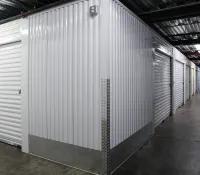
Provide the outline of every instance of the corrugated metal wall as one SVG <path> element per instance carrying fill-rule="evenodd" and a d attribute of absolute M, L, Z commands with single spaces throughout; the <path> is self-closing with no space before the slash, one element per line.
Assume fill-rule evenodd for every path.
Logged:
<path fill-rule="evenodd" d="M 89 16 L 88 12 L 91 5 L 98 5 L 98 0 L 85 1 L 77 2 L 49 10 L 30 17 L 30 33 L 29 78 L 29 108 L 30 130 L 30 134 L 36 136 L 93 149 L 99 150 L 101 146 L 100 143 L 101 126 L 100 113 L 100 75 L 99 42 L 99 15 L 93 18 Z"/>
<path fill-rule="evenodd" d="M 152 45 L 153 43 L 151 30 L 142 22 L 119 3 L 111 0 L 110 5 L 110 53 L 110 57 L 111 97 L 111 149 L 152 121 L 153 107 L 152 108 L 153 102 L 152 96 L 153 92 L 153 80 L 152 82 L 153 74 Z"/>

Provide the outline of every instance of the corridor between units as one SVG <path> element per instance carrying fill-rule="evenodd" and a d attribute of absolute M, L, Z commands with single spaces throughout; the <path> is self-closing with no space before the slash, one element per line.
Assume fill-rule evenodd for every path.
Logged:
<path fill-rule="evenodd" d="M 9 0 L 0 1 L 0 174 L 33 175 L 85 175 L 89 173 L 101 175 L 119 174 L 126 175 L 200 175 L 200 84 L 200 0 L 191 1 L 181 0 L 167 0 L 163 1 L 147 0 L 72 0 L 68 1 L 56 0 L 51 0 L 48 5 L 41 0 L 34 1 L 22 0 L 17 1 Z M 19 11 L 14 12 L 15 6 Z"/>
<path fill-rule="evenodd" d="M 146 144 L 141 148 L 124 164 L 113 174 L 116 175 L 122 174 L 131 175 L 131 174 L 138 175 L 199 175 L 200 171 L 200 133 L 200 94 L 196 94 L 193 98 L 189 100 L 187 104 L 181 108 L 177 109 L 176 115 L 170 117 L 156 129 L 155 134 Z"/>

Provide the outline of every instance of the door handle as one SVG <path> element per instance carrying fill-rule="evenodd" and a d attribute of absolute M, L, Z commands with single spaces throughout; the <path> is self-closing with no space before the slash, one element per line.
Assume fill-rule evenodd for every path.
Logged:
<path fill-rule="evenodd" d="M 22 89 L 18 90 L 18 94 L 21 94 L 21 90 Z"/>

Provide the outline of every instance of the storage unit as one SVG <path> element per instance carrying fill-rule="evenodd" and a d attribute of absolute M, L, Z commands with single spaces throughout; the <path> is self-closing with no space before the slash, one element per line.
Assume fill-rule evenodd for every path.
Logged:
<path fill-rule="evenodd" d="M 21 129 L 22 126 L 21 121 L 21 50 L 20 24 L 20 20 L 7 23 L 0 26 L 0 141 L 8 143 L 17 146 L 21 146 L 21 136 L 22 138 Z"/>
<path fill-rule="evenodd" d="M 155 111 L 155 122 L 154 120 L 155 127 L 157 126 L 170 115 L 171 109 L 171 60 L 170 56 L 157 49 L 156 48 L 154 59 L 154 83 L 154 89 Z"/>
<path fill-rule="evenodd" d="M 186 91 L 186 99 L 187 101 L 190 97 L 190 68 L 187 64 L 186 69 L 186 78 L 185 82 L 186 84 L 185 83 Z"/>
<path fill-rule="evenodd" d="M 195 89 L 195 93 L 197 93 L 198 89 L 198 67 L 196 65 L 196 71 L 195 78 L 196 76 L 195 80 L 196 84 Z"/>
<path fill-rule="evenodd" d="M 195 71 L 193 67 L 191 70 L 191 75 L 192 75 L 191 79 L 192 85 L 192 91 L 191 92 L 193 96 L 195 92 Z"/>
<path fill-rule="evenodd" d="M 196 85 L 197 83 L 197 92 L 200 92 L 200 68 L 199 67 L 195 68 L 197 69 L 197 80 Z"/>
<path fill-rule="evenodd" d="M 183 105 L 184 101 L 184 64 L 176 60 L 175 65 L 175 87 L 176 101 L 175 106 L 176 104 L 176 109 L 181 106 Z"/>
<path fill-rule="evenodd" d="M 197 80 L 198 78 L 197 83 L 197 92 L 200 92 L 200 68 L 198 67 L 197 69 L 198 73 L 197 78 L 198 76 Z"/>

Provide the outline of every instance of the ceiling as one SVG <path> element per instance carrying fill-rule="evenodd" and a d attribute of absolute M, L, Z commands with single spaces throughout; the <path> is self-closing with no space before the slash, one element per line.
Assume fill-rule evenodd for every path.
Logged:
<path fill-rule="evenodd" d="M 16 16 L 21 14 L 21 12 L 25 12 L 23 13 L 29 12 L 34 10 L 48 5 L 59 1 L 57 0 L 0 0 L 0 21 L 4 20 L 11 17 Z"/>
<path fill-rule="evenodd" d="M 133 11 L 141 18 L 152 27 L 159 33 L 167 40 L 184 54 L 191 60 L 198 65 L 200 65 L 200 0 L 120 0 Z"/>
<path fill-rule="evenodd" d="M 121 0 L 122 4 L 123 3 L 141 18 L 173 45 L 177 48 L 191 60 L 200 66 L 200 4 L 200 0 Z M 48 6 L 52 4 L 56 4 L 66 2 L 71 0 L 0 0 L 0 22 L 8 18 L 21 14 L 21 12 L 31 12 L 44 7 Z"/>

